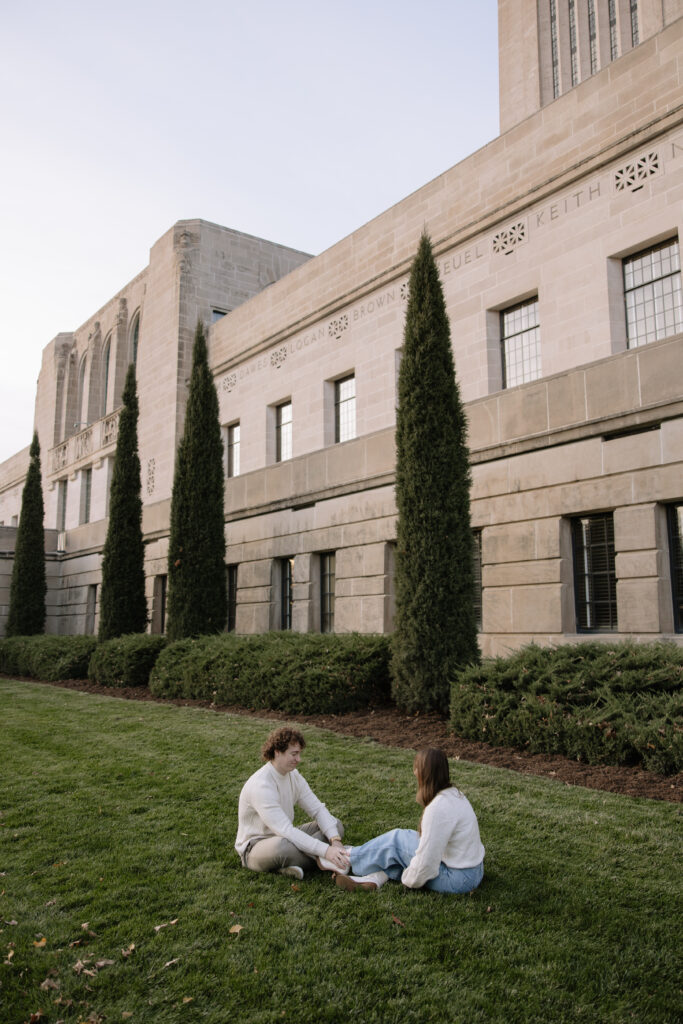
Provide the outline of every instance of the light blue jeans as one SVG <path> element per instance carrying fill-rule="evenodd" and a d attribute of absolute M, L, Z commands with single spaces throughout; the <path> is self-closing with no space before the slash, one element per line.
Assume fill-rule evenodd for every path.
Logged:
<path fill-rule="evenodd" d="M 351 854 L 351 874 L 356 875 L 366 875 L 382 869 L 391 879 L 400 881 L 403 870 L 408 866 L 418 848 L 420 837 L 417 831 L 406 829 L 394 829 L 352 849 Z M 467 893 L 477 888 L 483 879 L 483 860 L 478 866 L 464 869 L 451 868 L 441 862 L 438 875 L 425 883 L 424 888 L 444 893 Z"/>

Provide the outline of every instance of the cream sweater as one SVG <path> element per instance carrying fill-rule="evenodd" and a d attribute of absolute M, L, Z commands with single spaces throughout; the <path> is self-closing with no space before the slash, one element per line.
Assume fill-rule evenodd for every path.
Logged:
<path fill-rule="evenodd" d="M 304 778 L 296 769 L 284 775 L 280 775 L 271 762 L 267 762 L 247 780 L 240 794 L 238 809 L 238 831 L 234 848 L 242 858 L 250 842 L 276 835 L 288 840 L 295 846 L 311 857 L 324 856 L 328 845 L 295 827 L 293 823 L 295 806 L 300 806 L 310 818 L 316 820 L 321 831 L 328 837 L 337 835 L 337 822 L 321 801 L 317 798 Z"/>
<path fill-rule="evenodd" d="M 479 829 L 475 813 L 467 798 L 454 786 L 438 793 L 425 809 L 422 819 L 421 834 L 419 846 L 409 865 L 403 871 L 401 880 L 404 885 L 411 888 L 419 888 L 438 874 L 441 862 L 452 868 L 468 868 L 478 866 L 484 858 L 485 850 L 480 840 Z"/>

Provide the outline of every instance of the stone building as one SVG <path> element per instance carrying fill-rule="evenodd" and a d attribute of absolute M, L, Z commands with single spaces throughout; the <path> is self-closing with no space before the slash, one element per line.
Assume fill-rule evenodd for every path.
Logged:
<path fill-rule="evenodd" d="M 146 561 L 151 630 L 164 629 L 170 498 L 175 450 L 182 430 L 191 338 L 198 315 L 210 324 L 209 347 L 225 440 L 227 569 L 230 599 L 228 628 L 247 633 L 273 629 L 386 632 L 393 626 L 395 408 L 408 271 L 424 226 L 432 237 L 450 318 L 456 369 L 468 416 L 473 481 L 472 507 L 482 651 L 493 655 L 532 641 L 551 643 L 587 635 L 683 638 L 683 309 L 679 249 L 683 220 L 683 0 L 499 0 L 501 136 L 315 258 L 201 221 L 180 221 L 152 247 L 149 266 L 74 334 L 59 334 L 44 351 L 34 417 L 42 443 L 50 567 L 49 630 L 64 632 L 92 631 L 96 623 L 109 482 L 123 378 L 129 359 L 137 362 Z M 27 450 L 0 466 L 0 613 L 7 608 L 1 573 L 11 562 L 12 517 L 18 514 Z"/>

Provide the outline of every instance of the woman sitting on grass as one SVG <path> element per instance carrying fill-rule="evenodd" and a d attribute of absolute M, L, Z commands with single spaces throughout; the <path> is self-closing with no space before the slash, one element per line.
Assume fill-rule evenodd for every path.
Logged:
<path fill-rule="evenodd" d="M 477 888 L 483 879 L 484 848 L 480 840 L 477 818 L 467 798 L 450 781 L 448 760 L 442 749 L 428 748 L 416 753 L 413 769 L 418 785 L 416 800 L 424 809 L 418 831 L 410 829 L 394 829 L 359 846 L 345 848 L 350 858 L 350 867 L 345 874 L 321 857 L 318 862 L 320 867 L 335 871 L 336 885 L 347 890 L 376 890 L 389 878 L 400 881 L 409 888 L 425 888 L 444 893 L 467 893 Z"/>

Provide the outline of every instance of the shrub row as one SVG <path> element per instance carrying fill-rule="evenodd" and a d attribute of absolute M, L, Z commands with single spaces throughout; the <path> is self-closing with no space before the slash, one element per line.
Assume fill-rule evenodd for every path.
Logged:
<path fill-rule="evenodd" d="M 73 636 L 36 635 L 0 638 L 0 672 L 10 675 L 26 676 L 47 681 L 54 681 L 64 679 L 88 679 L 88 667 L 90 658 L 97 644 L 96 638 L 92 636 Z"/>
<path fill-rule="evenodd" d="M 88 668 L 88 677 L 92 682 L 105 686 L 118 687 L 139 686 L 144 687 L 148 685 L 150 673 L 161 651 L 168 644 L 165 636 L 140 633 L 122 636 L 98 643 L 91 656 Z"/>
<path fill-rule="evenodd" d="M 385 636 L 352 634 L 328 635 L 282 632 L 251 636 L 222 635 L 177 641 L 162 651 L 150 676 L 150 688 L 154 695 L 212 700 L 218 704 L 237 705 L 253 709 L 282 710 L 291 713 L 339 713 L 390 701 L 389 659 L 391 642 Z"/>
<path fill-rule="evenodd" d="M 507 745 L 540 753 L 558 753 L 592 764 L 635 765 L 667 775 L 683 769 L 683 737 L 681 684 L 683 680 L 683 649 L 672 643 L 634 644 L 602 644 L 598 642 L 542 648 L 532 645 L 507 658 L 494 659 L 462 672 L 452 684 L 450 726 L 463 738 L 482 739 L 495 745 Z"/>

